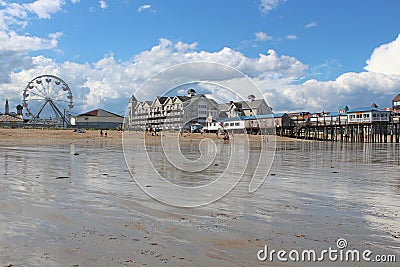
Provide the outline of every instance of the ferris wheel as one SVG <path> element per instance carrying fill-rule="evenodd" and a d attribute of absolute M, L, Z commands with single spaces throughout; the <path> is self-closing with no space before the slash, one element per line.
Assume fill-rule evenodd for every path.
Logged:
<path fill-rule="evenodd" d="M 72 93 L 68 85 L 61 78 L 51 75 L 42 75 L 35 78 L 29 82 L 23 91 L 23 106 L 26 110 L 26 115 L 29 119 L 28 123 L 35 124 L 66 125 L 66 126 L 70 125 L 69 119 L 69 112 L 73 107 L 73 98 Z"/>

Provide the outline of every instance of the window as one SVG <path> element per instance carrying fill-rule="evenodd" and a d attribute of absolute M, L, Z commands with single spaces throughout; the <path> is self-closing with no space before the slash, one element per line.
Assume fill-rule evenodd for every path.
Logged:
<path fill-rule="evenodd" d="M 362 118 L 362 114 L 357 114 L 356 117 L 358 118 Z"/>
<path fill-rule="evenodd" d="M 230 126 L 234 126 L 234 123 L 230 123 Z"/>
<path fill-rule="evenodd" d="M 235 126 L 239 126 L 239 122 L 237 122 L 236 121 Z"/>

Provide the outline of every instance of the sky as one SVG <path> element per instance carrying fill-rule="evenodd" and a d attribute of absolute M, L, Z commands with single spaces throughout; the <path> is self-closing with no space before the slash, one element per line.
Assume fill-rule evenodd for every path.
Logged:
<path fill-rule="evenodd" d="M 374 102 L 380 107 L 391 106 L 391 99 L 400 92 L 400 19 L 398 15 L 400 1 L 394 0 L 234 0 L 192 0 L 158 0 L 40 0 L 10 1 L 0 0 L 0 102 L 9 97 L 12 109 L 22 102 L 23 91 L 29 82 L 37 76 L 45 74 L 55 75 L 67 82 L 73 93 L 75 106 L 71 113 L 76 114 L 99 108 L 103 108 L 119 114 L 124 114 L 129 98 L 153 75 L 177 64 L 202 61 L 219 63 L 236 69 L 252 79 L 275 112 L 296 111 L 337 111 L 338 106 L 346 104 L 351 108 L 369 105 Z M 168 90 L 160 85 L 153 90 L 149 89 L 141 100 L 150 100 Z M 192 73 L 187 72 L 189 76 L 198 72 L 194 68 Z"/>

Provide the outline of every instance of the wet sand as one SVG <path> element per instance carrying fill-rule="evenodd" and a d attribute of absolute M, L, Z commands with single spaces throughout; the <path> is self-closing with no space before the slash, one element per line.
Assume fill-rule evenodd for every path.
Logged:
<path fill-rule="evenodd" d="M 109 130 L 107 132 L 107 137 L 101 136 L 99 130 L 88 130 L 83 133 L 78 133 L 71 129 L 37 129 L 15 128 L 17 129 L 0 128 L 0 144 L 5 145 L 32 144 L 45 145 L 60 144 L 83 143 L 98 144 L 102 143 L 115 144 L 120 144 L 122 141 L 123 131 Z M 157 140 L 161 138 L 161 134 L 165 137 L 175 138 L 179 134 L 175 132 L 169 132 L 161 133 L 157 136 L 152 136 L 148 133 L 142 132 L 136 132 L 134 131 L 125 133 L 128 138 L 141 139 L 145 138 Z M 183 140 L 192 140 L 208 138 L 214 140 L 222 140 L 224 136 L 218 136 L 214 133 L 197 134 L 189 133 L 184 133 L 179 137 Z M 262 137 L 258 135 L 253 135 L 235 134 L 233 138 L 240 139 L 248 139 L 256 141 L 261 141 Z M 276 137 L 277 141 L 304 141 L 304 140 L 282 137 Z"/>
<path fill-rule="evenodd" d="M 261 265 L 280 266 L 307 266 L 311 263 L 258 262 L 256 252 L 267 244 L 270 249 L 317 249 L 335 247 L 337 238 L 346 238 L 351 248 L 369 249 L 376 253 L 396 254 L 399 261 L 400 241 L 400 181 L 397 174 L 400 169 L 399 148 L 398 144 L 339 144 L 316 142 L 288 142 L 281 140 L 277 144 L 276 157 L 268 179 L 260 189 L 252 195 L 247 192 L 249 178 L 245 177 L 233 191 L 219 201 L 201 208 L 185 209 L 169 207 L 150 198 L 139 188 L 129 175 L 122 151 L 121 132 L 108 131 L 108 138 L 100 137 L 99 130 L 82 134 L 61 130 L 50 130 L 0 129 L 0 160 L 1 171 L 0 190 L 0 266 L 257 266 Z M 331 263 L 330 266 L 374 266 L 368 262 L 354 263 Z M 141 132 L 136 139 L 142 138 Z M 397 266 L 389 263 L 385 266 Z"/>

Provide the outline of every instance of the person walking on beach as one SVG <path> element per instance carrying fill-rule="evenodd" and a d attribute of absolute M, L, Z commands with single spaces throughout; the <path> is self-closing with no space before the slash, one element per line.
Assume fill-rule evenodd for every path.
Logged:
<path fill-rule="evenodd" d="M 100 132 L 100 136 L 103 137 L 103 130 L 101 128 Z"/>

